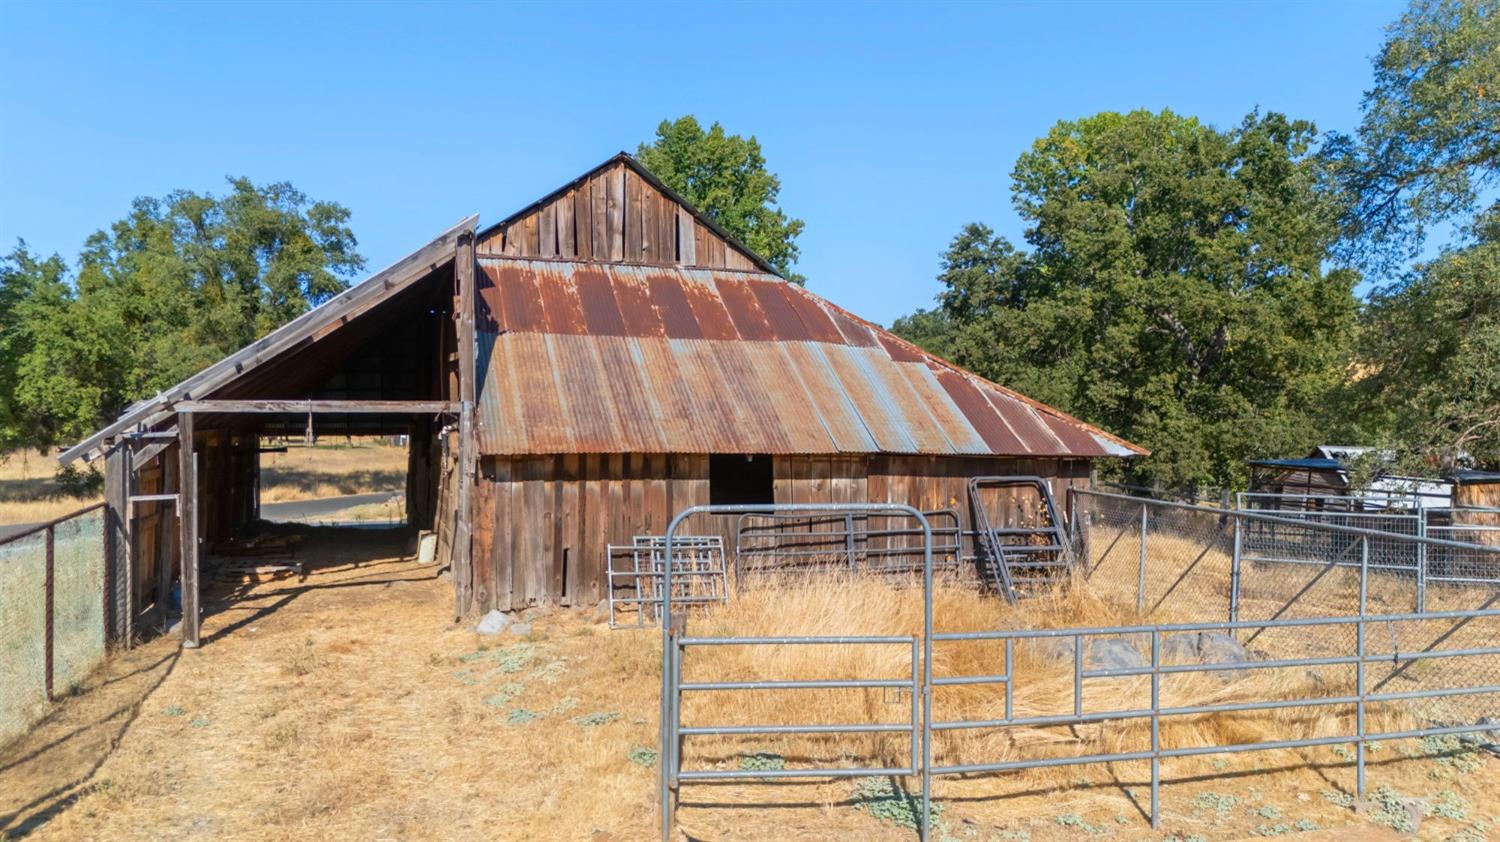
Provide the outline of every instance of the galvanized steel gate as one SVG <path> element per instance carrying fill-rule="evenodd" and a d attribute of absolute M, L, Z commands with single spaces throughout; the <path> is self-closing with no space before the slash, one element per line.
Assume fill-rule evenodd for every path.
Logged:
<path fill-rule="evenodd" d="M 687 508 L 675 516 L 666 531 L 662 616 L 662 681 L 660 714 L 659 791 L 662 839 L 671 838 L 679 783 L 684 780 L 783 777 L 860 777 L 920 775 L 921 780 L 924 828 L 928 827 L 930 749 L 931 661 L 933 549 L 932 527 L 923 512 L 905 504 L 850 504 L 703 505 Z M 674 540 L 683 521 L 695 515 L 777 514 L 794 512 L 904 515 L 916 521 L 922 534 L 924 625 L 919 671 L 917 637 L 810 637 L 696 638 L 683 636 L 671 613 Z M 681 742 L 684 737 L 713 734 L 862 733 L 893 731 L 910 733 L 910 753 L 905 767 L 847 767 L 816 769 L 735 771 L 681 771 Z M 681 699 L 683 692 L 816 689 L 907 689 L 911 694 L 911 719 L 907 724 L 844 723 L 831 725 L 794 725 L 681 727 Z M 911 647 L 910 679 L 855 679 L 749 682 L 683 683 L 680 676 L 684 650 L 713 646 L 759 646 L 763 645 L 846 645 Z"/>

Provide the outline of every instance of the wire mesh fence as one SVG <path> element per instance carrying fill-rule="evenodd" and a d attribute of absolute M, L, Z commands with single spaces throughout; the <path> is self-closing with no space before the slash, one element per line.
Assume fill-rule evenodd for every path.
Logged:
<path fill-rule="evenodd" d="M 1500 607 L 1500 545 L 1463 542 L 1463 527 L 1426 538 L 1411 516 L 1388 514 L 1227 510 L 1097 492 L 1076 492 L 1073 527 L 1082 566 L 1094 592 L 1135 605 L 1152 622 L 1251 621 L 1461 611 Z M 1406 661 L 1400 654 L 1429 651 L 1438 646 L 1482 646 L 1478 627 L 1463 620 L 1396 623 L 1380 632 L 1392 655 L 1391 672 L 1384 680 L 1418 689 L 1451 680 L 1479 684 L 1500 684 L 1500 657 L 1489 655 L 1457 659 L 1439 669 Z M 1348 628 L 1332 627 L 1313 636 L 1283 626 L 1244 633 L 1242 642 L 1254 657 L 1268 657 L 1288 653 L 1320 658 L 1348 651 L 1355 643 Z M 1469 698 L 1432 702 L 1434 718 L 1456 721 L 1500 715 L 1500 699 Z"/>
<path fill-rule="evenodd" d="M 73 690 L 104 660 L 106 648 L 105 619 L 103 600 L 105 569 L 103 547 L 105 514 L 103 509 L 97 509 L 57 524 L 54 531 L 53 576 L 53 693 L 62 694 Z"/>
<path fill-rule="evenodd" d="M 0 541 L 0 745 L 19 735 L 47 711 L 51 698 L 73 690 L 105 658 L 104 563 L 105 518 L 102 506 L 95 506 Z"/>
<path fill-rule="evenodd" d="M 24 732 L 28 725 L 45 711 L 47 703 L 45 639 L 46 635 L 46 535 L 39 531 L 0 544 L 0 745 Z"/>

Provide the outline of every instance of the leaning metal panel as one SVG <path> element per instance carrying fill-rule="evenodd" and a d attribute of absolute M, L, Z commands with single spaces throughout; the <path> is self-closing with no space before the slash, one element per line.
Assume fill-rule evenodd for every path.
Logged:
<path fill-rule="evenodd" d="M 630 546 L 610 545 L 606 547 L 608 587 L 609 621 L 611 628 L 640 627 L 657 622 L 660 617 L 662 579 L 665 566 L 665 540 L 663 536 L 635 536 Z M 727 601 L 728 595 L 725 555 L 721 536 L 683 536 L 677 540 L 680 557 L 674 560 L 674 575 L 681 577 L 673 586 L 673 599 L 686 605 Z"/>

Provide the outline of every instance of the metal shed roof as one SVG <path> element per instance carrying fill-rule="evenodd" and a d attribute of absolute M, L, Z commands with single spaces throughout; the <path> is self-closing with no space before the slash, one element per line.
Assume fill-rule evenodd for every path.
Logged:
<path fill-rule="evenodd" d="M 774 275 L 765 273 L 487 256 L 479 261 L 480 380 L 478 426 L 481 452 L 491 455 L 597 452 L 875 453 L 1084 457 L 1144 455 L 1146 451 L 1070 416 L 964 371 Z"/>

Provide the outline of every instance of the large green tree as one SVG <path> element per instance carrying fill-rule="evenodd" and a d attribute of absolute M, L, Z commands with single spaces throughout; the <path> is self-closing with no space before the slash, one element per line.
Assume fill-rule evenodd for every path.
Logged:
<path fill-rule="evenodd" d="M 21 373 L 39 345 L 50 341 L 70 297 L 70 290 L 65 282 L 67 267 L 60 257 L 41 258 L 31 253 L 23 241 L 8 255 L 0 259 L 0 454 L 24 445 L 36 445 L 49 439 L 59 420 L 53 414 L 18 394 Z M 89 359 L 80 356 L 64 362 L 86 368 Z"/>
<path fill-rule="evenodd" d="M 1020 157 L 1013 173 L 1015 207 L 1029 225 L 1023 252 L 980 225 L 969 225 L 956 236 L 943 260 L 938 313 L 921 313 L 897 326 L 919 341 L 938 342 L 966 367 L 1088 419 L 1151 449 L 1154 456 L 1131 469 L 1134 478 L 1176 486 L 1239 481 L 1247 457 L 1294 450 L 1327 434 L 1323 406 L 1346 372 L 1349 337 L 1356 309 L 1353 272 L 1323 268 L 1338 234 L 1338 208 L 1319 187 L 1323 171 L 1311 151 L 1316 129 L 1276 114 L 1252 114 L 1233 130 L 1221 131 L 1172 112 L 1134 111 L 1059 123 Z"/>
<path fill-rule="evenodd" d="M 138 198 L 127 217 L 89 237 L 72 277 L 58 258 L 39 260 L 20 247 L 0 265 L 0 275 L 13 304 L 1 305 L 16 325 L 7 334 L 6 362 L 0 365 L 0 401 L 11 443 L 43 447 L 81 436 L 134 401 L 173 384 L 340 291 L 363 264 L 343 206 L 310 199 L 285 182 L 260 186 L 240 177 L 222 197 L 177 190 L 163 198 Z"/>
<path fill-rule="evenodd" d="M 1416 254 L 1432 224 L 1447 221 L 1465 222 L 1483 200 L 1486 190 L 1500 185 L 1500 0 L 1416 0 L 1390 28 L 1374 63 L 1374 85 L 1364 96 L 1362 121 L 1353 136 L 1333 135 L 1326 150 L 1349 201 L 1345 220 L 1348 252 L 1374 267 L 1388 271 Z"/>
<path fill-rule="evenodd" d="M 789 217 L 777 204 L 780 187 L 779 178 L 768 169 L 757 138 L 727 134 L 717 121 L 705 130 L 692 114 L 673 121 L 664 120 L 658 125 L 655 139 L 638 147 L 637 158 L 656 176 L 788 278 L 800 284 L 806 280 L 791 270 L 800 253 L 795 241 L 805 227 L 802 220 Z"/>
<path fill-rule="evenodd" d="M 1371 297 L 1361 333 L 1361 376 L 1355 386 L 1364 399 L 1357 405 L 1372 436 L 1386 435 L 1385 442 L 1398 448 L 1408 471 L 1425 472 L 1469 463 L 1500 470 L 1500 213 L 1499 209 L 1481 217 L 1466 245 L 1450 248 L 1433 261 L 1418 265 L 1406 281 L 1375 292 Z"/>
<path fill-rule="evenodd" d="M 1374 63 L 1374 85 L 1364 98 L 1362 120 L 1354 136 L 1334 136 L 1325 149 L 1349 206 L 1345 219 L 1347 252 L 1394 278 L 1371 293 L 1360 327 L 1359 366 L 1349 392 L 1351 415 L 1365 440 L 1396 449 L 1407 472 L 1431 472 L 1466 461 L 1500 468 L 1500 217 L 1492 192 L 1500 185 L 1500 0 L 1417 0 L 1391 27 Z M 1398 267 L 1421 247 L 1430 227 L 1445 222 L 1458 226 L 1458 235 L 1438 256 L 1401 273 Z"/>

